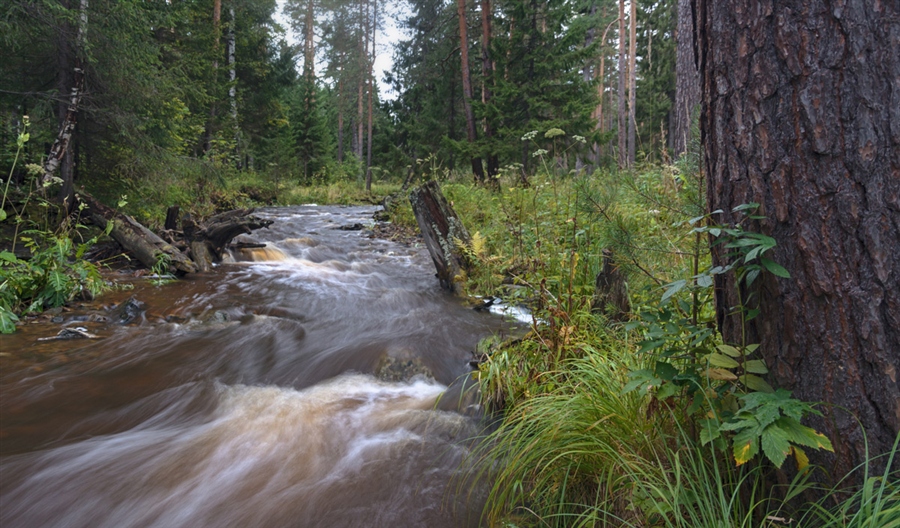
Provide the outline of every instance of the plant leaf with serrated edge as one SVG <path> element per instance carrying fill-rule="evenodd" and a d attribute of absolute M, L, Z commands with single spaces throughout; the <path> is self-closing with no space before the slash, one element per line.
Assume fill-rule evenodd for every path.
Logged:
<path fill-rule="evenodd" d="M 705 371 L 704 375 L 711 379 L 716 380 L 734 381 L 739 378 L 733 373 L 725 369 L 719 368 L 710 368 Z"/>
<path fill-rule="evenodd" d="M 736 368 L 741 365 L 735 360 L 725 355 L 716 353 L 711 353 L 706 356 L 707 361 L 712 365 L 717 367 L 728 368 Z"/>
<path fill-rule="evenodd" d="M 788 440 L 788 435 L 779 427 L 773 424 L 764 429 L 761 436 L 761 446 L 764 454 L 775 466 L 780 468 L 787 456 L 791 451 L 791 446 Z"/>
<path fill-rule="evenodd" d="M 744 374 L 739 378 L 740 382 L 750 389 L 753 390 L 768 393 L 775 393 L 774 389 L 764 380 L 758 376 L 751 374 Z"/>
<path fill-rule="evenodd" d="M 797 446 L 792 446 L 793 454 L 796 460 L 798 472 L 806 468 L 809 464 L 809 460 L 804 450 Z"/>
<path fill-rule="evenodd" d="M 766 374 L 769 372 L 763 360 L 748 360 L 743 363 L 743 369 L 747 372 L 758 374 Z"/>
<path fill-rule="evenodd" d="M 700 433 L 701 445 L 706 445 L 722 435 L 719 430 L 719 422 L 716 420 L 707 419 L 701 421 L 701 429 Z"/>
<path fill-rule="evenodd" d="M 758 433 L 753 430 L 746 430 L 737 434 L 733 439 L 733 452 L 736 464 L 741 465 L 752 459 L 759 452 Z"/>
<path fill-rule="evenodd" d="M 765 258 L 761 258 L 760 261 L 763 266 L 770 272 L 775 275 L 782 278 L 790 278 L 791 276 L 789 272 L 785 268 L 779 264 L 769 259 Z"/>
<path fill-rule="evenodd" d="M 833 447 L 830 441 L 827 437 L 811 428 L 804 426 L 792 417 L 780 417 L 773 425 L 782 429 L 786 434 L 789 441 L 793 443 L 818 449 L 824 449 L 833 453 Z"/>
<path fill-rule="evenodd" d="M 740 357 L 742 355 L 740 351 L 736 348 L 727 344 L 723 344 L 716 347 L 719 351 L 730 356 L 734 358 Z"/>

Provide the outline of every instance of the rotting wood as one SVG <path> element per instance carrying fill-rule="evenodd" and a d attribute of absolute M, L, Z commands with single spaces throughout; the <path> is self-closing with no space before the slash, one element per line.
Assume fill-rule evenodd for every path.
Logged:
<path fill-rule="evenodd" d="M 208 272 L 214 263 L 221 261 L 226 247 L 236 236 L 269 226 L 273 222 L 252 215 L 253 209 L 238 209 L 215 215 L 199 225 L 187 214 L 182 222 L 182 233 L 168 228 L 165 233 L 172 243 L 166 241 L 130 217 L 108 207 L 86 193 L 78 193 L 78 199 L 86 205 L 92 222 L 104 229 L 111 220 L 113 224 L 110 234 L 124 249 L 135 256 L 144 265 L 150 268 L 158 264 L 161 255 L 170 262 L 171 267 L 180 273 Z M 171 207 L 167 216 L 173 214 Z M 178 246 L 184 247 L 185 251 L 180 250 Z"/>
<path fill-rule="evenodd" d="M 595 278 L 595 291 L 592 303 L 592 311 L 604 313 L 610 320 L 617 321 L 626 320 L 631 309 L 625 278 L 620 269 L 616 264 L 611 250 L 603 248 L 602 268 Z"/>
<path fill-rule="evenodd" d="M 458 294 L 464 294 L 464 285 L 466 274 L 470 269 L 470 265 L 465 255 L 460 249 L 461 245 L 471 245 L 471 239 L 467 231 L 451 206 L 444 197 L 436 181 L 429 181 L 413 190 L 409 197 L 416 220 L 436 268 L 441 287 Z"/>
<path fill-rule="evenodd" d="M 102 228 L 106 228 L 108 222 L 114 222 L 110 234 L 121 246 L 136 257 L 141 263 L 150 268 L 157 265 L 161 254 L 166 256 L 173 268 L 184 273 L 193 273 L 198 271 L 196 264 L 179 250 L 149 230 L 129 216 L 116 211 L 101 203 L 87 193 L 79 192 L 77 196 L 78 200 L 87 205 L 91 221 Z"/>

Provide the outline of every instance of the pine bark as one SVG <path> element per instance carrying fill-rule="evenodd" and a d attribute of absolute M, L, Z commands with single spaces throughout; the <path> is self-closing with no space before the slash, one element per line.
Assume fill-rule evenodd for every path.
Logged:
<path fill-rule="evenodd" d="M 618 160 L 619 169 L 627 166 L 626 107 L 626 89 L 627 69 L 625 57 L 625 45 L 626 41 L 625 24 L 625 0 L 619 0 L 619 29 L 618 33 L 619 45 L 618 68 Z"/>
<path fill-rule="evenodd" d="M 694 112 L 700 103 L 700 73 L 698 69 L 698 59 L 693 37 L 694 33 L 694 13 L 691 0 L 678 0 L 677 11 L 676 50 L 676 90 L 672 144 L 675 156 L 679 156 L 688 150 L 691 138 L 691 126 Z"/>
<path fill-rule="evenodd" d="M 487 168 L 487 176 L 490 181 L 494 181 L 499 172 L 499 162 L 497 154 L 493 153 L 491 144 L 494 133 L 490 115 L 488 110 L 492 97 L 492 91 L 494 66 L 490 53 L 490 49 L 492 33 L 492 7 L 491 0 L 481 0 L 481 12 L 482 34 L 481 50 L 482 68 L 482 102 L 485 109 L 488 113 L 483 119 L 483 133 L 489 149 L 486 162 Z"/>
<path fill-rule="evenodd" d="M 634 165 L 636 153 L 636 0 L 631 0 L 630 5 L 629 28 L 629 46 L 628 69 L 628 92 L 629 96 L 628 105 L 628 156 L 627 163 L 629 167 Z"/>
<path fill-rule="evenodd" d="M 747 324 L 749 342 L 757 342 L 770 369 L 770 381 L 803 400 L 831 404 L 821 407 L 824 418 L 813 418 L 809 423 L 832 439 L 836 454 L 816 453 L 816 460 L 838 479 L 866 459 L 866 439 L 870 455 L 888 452 L 900 430 L 900 178 L 900 4 L 893 2 L 802 0 L 751 2 L 743 0 L 695 0 L 702 86 L 701 133 L 709 182 L 707 196 L 710 210 L 724 209 L 724 221 L 733 221 L 732 207 L 756 201 L 766 219 L 752 227 L 778 241 L 771 257 L 791 272 L 790 280 L 763 274 L 758 295 L 760 315 Z M 730 315 L 736 303 L 734 278 L 719 275 L 716 282 L 717 318 L 727 341 L 740 342 L 740 320 Z M 723 246 L 713 249 L 714 266 L 728 261 Z"/>
<path fill-rule="evenodd" d="M 466 121 L 467 139 L 470 146 L 474 148 L 477 138 L 476 126 L 472 104 L 473 95 L 468 58 L 468 45 L 466 11 L 466 0 L 457 0 L 457 7 L 459 22 L 459 31 L 461 58 L 461 70 L 463 90 L 463 104 Z M 472 154 L 471 159 L 472 170 L 477 182 L 482 183 L 485 179 L 481 157 Z"/>
<path fill-rule="evenodd" d="M 376 52 L 375 34 L 377 27 L 377 0 L 372 1 L 373 10 L 371 28 L 371 54 L 368 58 L 368 71 L 367 120 L 367 135 L 366 172 L 365 187 L 367 192 L 371 191 L 372 177 L 372 163 L 373 155 L 372 150 L 373 140 L 372 136 L 373 130 L 373 106 L 374 76 L 373 71 Z"/>
<path fill-rule="evenodd" d="M 471 239 L 467 231 L 451 206 L 443 195 L 437 182 L 432 180 L 411 191 L 409 197 L 415 217 L 430 255 L 436 268 L 438 278 L 442 288 L 463 295 L 466 274 L 469 269 L 469 262 L 458 246 L 471 244 Z"/>

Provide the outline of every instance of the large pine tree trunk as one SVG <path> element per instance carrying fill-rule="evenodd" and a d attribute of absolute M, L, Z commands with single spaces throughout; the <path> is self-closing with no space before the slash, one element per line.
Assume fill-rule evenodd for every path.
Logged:
<path fill-rule="evenodd" d="M 481 41 L 482 67 L 482 102 L 486 110 L 491 102 L 492 96 L 494 65 L 490 55 L 490 45 L 492 34 L 492 7 L 491 0 L 481 0 L 482 43 Z M 493 182 L 499 173 L 499 161 L 496 153 L 489 151 L 486 162 L 488 179 Z M 492 150 L 491 141 L 494 135 L 491 116 L 484 116 L 483 121 L 483 130 L 485 139 L 488 144 L 488 148 Z"/>
<path fill-rule="evenodd" d="M 624 0 L 619 0 L 619 26 L 618 37 L 619 41 L 618 70 L 618 122 L 617 126 L 618 130 L 618 166 L 623 169 L 627 164 L 626 117 L 626 89 L 627 68 L 625 58 L 625 4 Z"/>
<path fill-rule="evenodd" d="M 694 42 L 694 17 L 691 0 L 678 0 L 677 11 L 676 52 L 676 91 L 674 115 L 674 131 L 672 139 L 672 144 L 675 156 L 679 156 L 688 150 L 691 137 L 691 124 L 694 110 L 700 103 L 700 81 Z"/>
<path fill-rule="evenodd" d="M 731 208 L 756 201 L 766 219 L 752 227 L 775 238 L 778 244 L 772 257 L 790 271 L 790 280 L 766 275 L 759 290 L 760 315 L 749 323 L 749 338 L 758 343 L 771 372 L 769 380 L 803 400 L 835 404 L 821 408 L 825 415 L 811 424 L 833 439 L 836 455 L 820 455 L 819 461 L 838 478 L 865 459 L 865 440 L 856 420 L 862 422 L 872 455 L 888 451 L 900 431 L 900 153 L 900 6 L 895 2 L 792 0 L 759 3 L 740 0 L 697 0 L 697 36 L 701 62 L 703 109 L 700 126 L 705 147 L 709 209 L 724 209 L 726 222 L 732 220 Z M 736 303 L 733 278 L 720 276 L 716 284 L 718 318 L 727 340 L 740 342 L 740 323 L 729 311 Z M 714 266 L 726 261 L 721 245 L 713 251 Z"/>
<path fill-rule="evenodd" d="M 468 46 L 466 12 L 466 0 L 458 0 L 457 5 L 459 24 L 460 50 L 461 52 L 461 70 L 463 89 L 463 99 L 466 122 L 467 138 L 470 145 L 473 147 L 477 139 L 476 127 L 473 109 L 471 103 L 473 96 L 468 59 Z M 472 169 L 477 182 L 484 182 L 485 178 L 481 158 L 476 155 L 472 155 L 471 158 Z"/>
<path fill-rule="evenodd" d="M 636 150 L 636 0 L 631 0 L 630 4 L 629 29 L 628 82 L 628 157 L 627 162 L 629 166 L 633 166 L 635 162 Z"/>

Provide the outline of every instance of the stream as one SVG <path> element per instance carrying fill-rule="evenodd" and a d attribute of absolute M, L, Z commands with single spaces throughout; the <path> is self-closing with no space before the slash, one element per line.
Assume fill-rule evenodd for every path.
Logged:
<path fill-rule="evenodd" d="M 481 431 L 480 411 L 470 391 L 463 390 L 476 342 L 483 337 L 516 331 L 503 317 L 476 311 L 440 290 L 427 252 L 338 227 L 370 223 L 373 207 L 299 207 L 263 209 L 258 214 L 276 221 L 270 228 L 254 232 L 252 239 L 268 243 L 266 248 L 243 250 L 211 272 L 159 286 L 146 278 L 118 277 L 121 288 L 45 322 L 24 325 L 16 334 L 0 336 L 0 525 L 4 527 L 449 527 L 478 526 L 487 489 L 464 479 L 473 438 Z M 98 339 L 38 340 L 55 335 L 63 327 L 80 327 Z"/>

